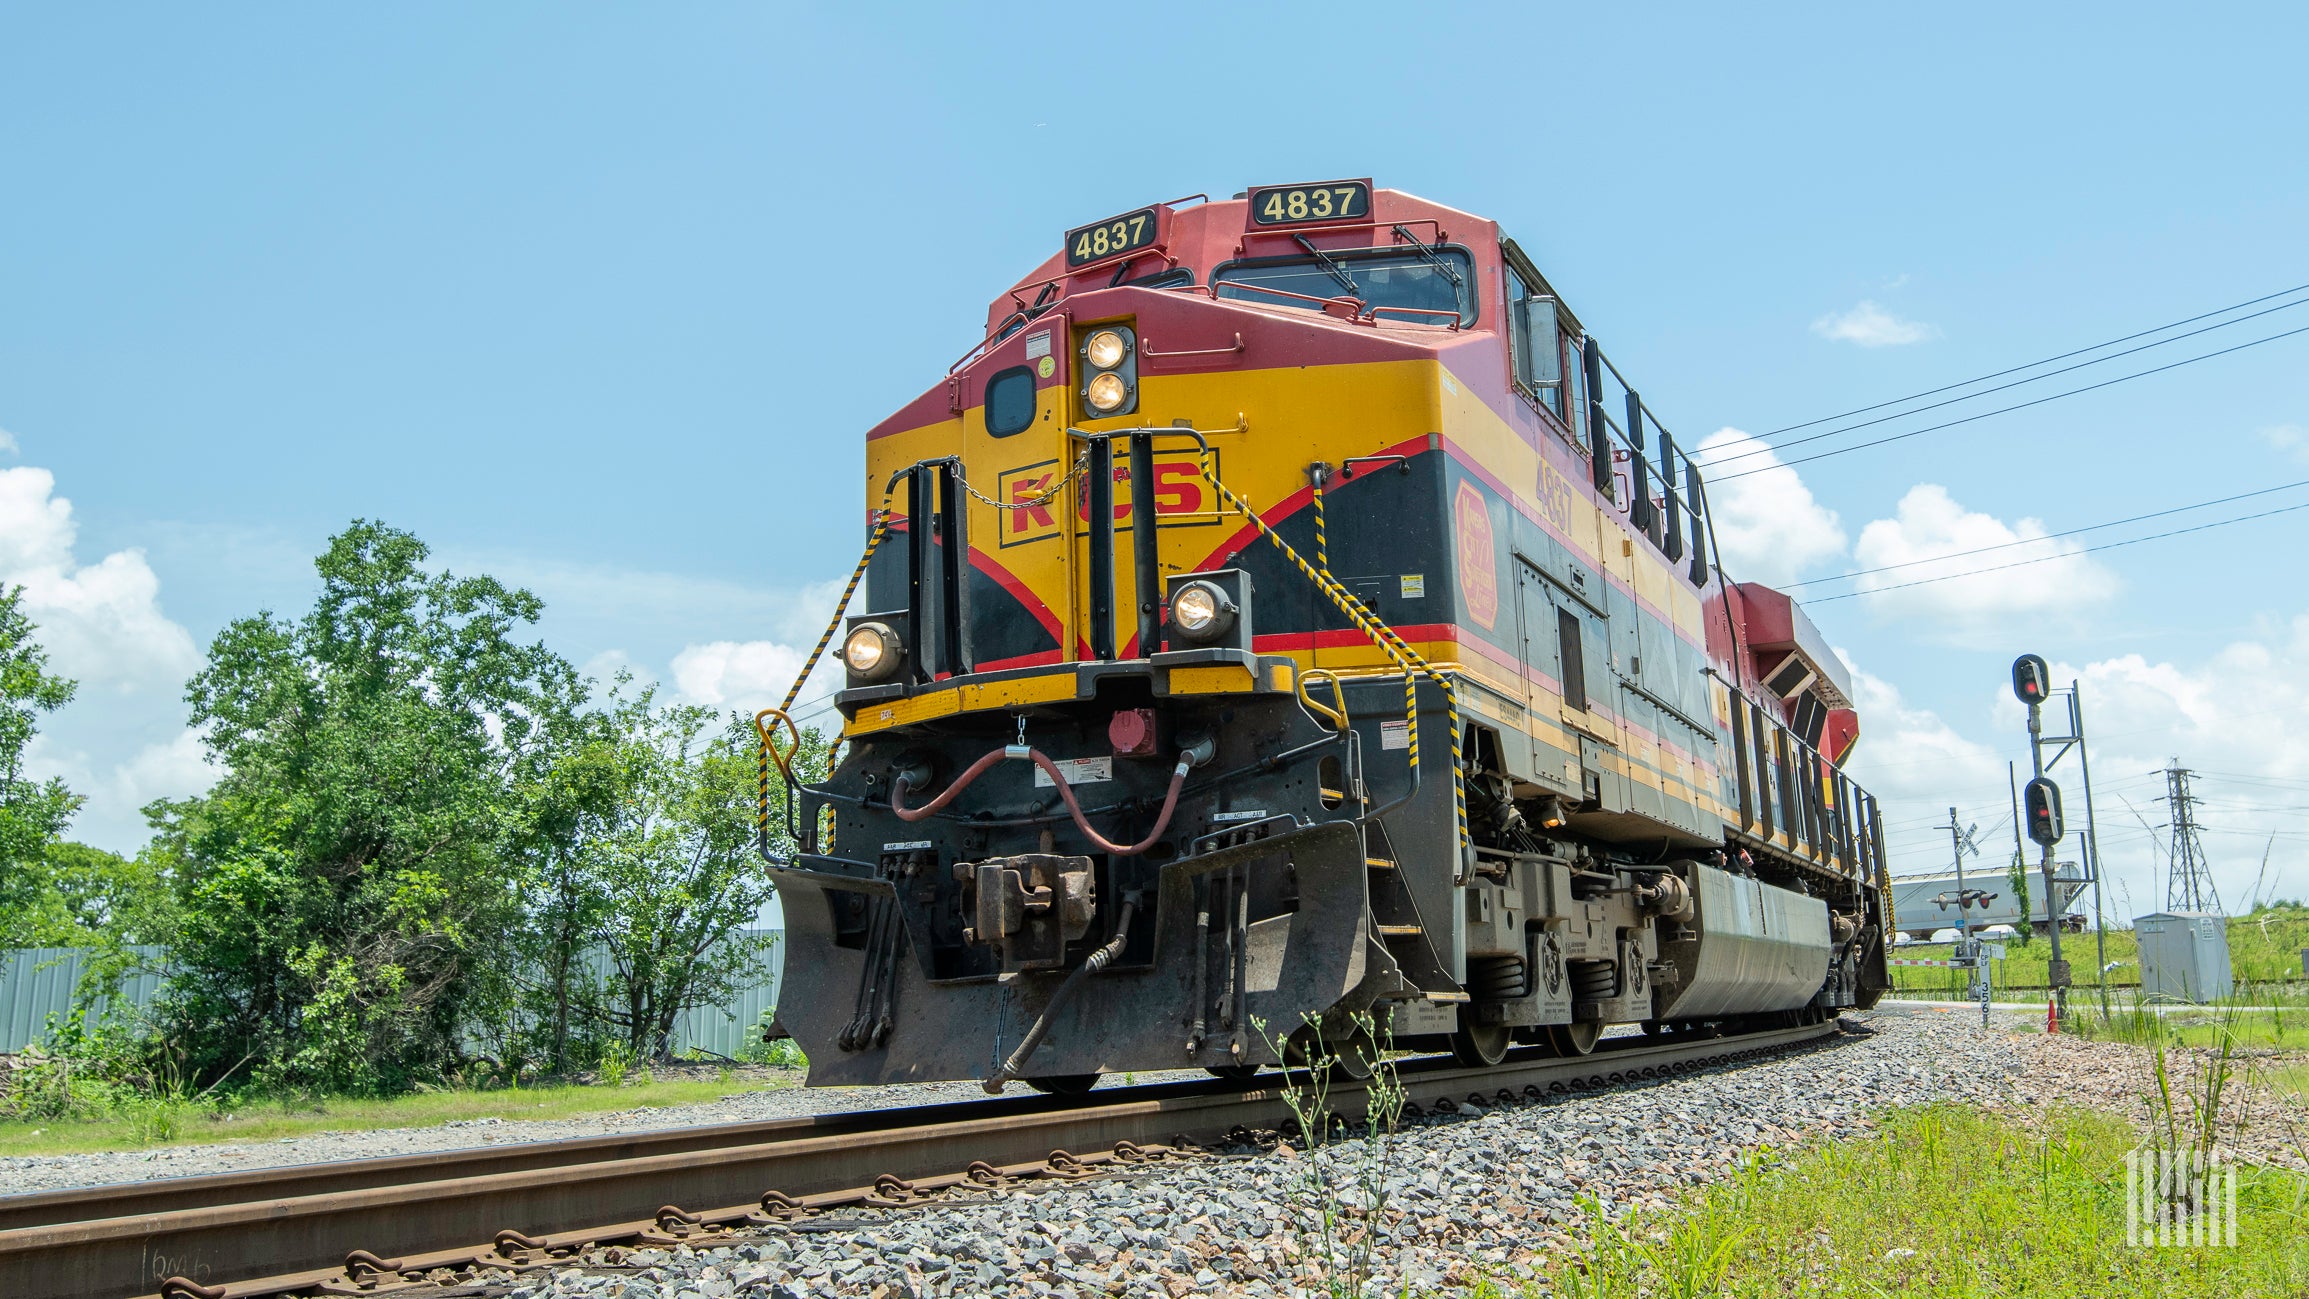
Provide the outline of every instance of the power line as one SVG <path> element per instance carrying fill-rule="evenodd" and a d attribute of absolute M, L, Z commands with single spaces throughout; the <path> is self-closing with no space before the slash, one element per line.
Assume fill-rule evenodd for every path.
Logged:
<path fill-rule="evenodd" d="M 1811 599 L 1806 604 L 1818 604 L 1990 573 L 2115 549 L 2136 544 L 2218 528 L 2309 508 L 2309 501 L 2297 504 L 2146 536 L 2081 548 L 2055 555 L 2043 556 L 1968 571 Z"/>
<path fill-rule="evenodd" d="M 2308 283 L 2184 319 L 2025 364 L 1891 400 L 1772 430 L 1759 436 L 1766 438 L 1900 404 L 2009 375 L 2147 336 L 2309 289 Z"/>
<path fill-rule="evenodd" d="M 1785 589 L 1821 584 L 2025 545 L 2043 542 L 2210 507 L 2288 490 L 2309 485 L 2309 479 L 2196 504 L 2152 512 L 2121 519 L 2013 541 L 1836 575 L 1785 584 Z"/>
<path fill-rule="evenodd" d="M 2020 410 L 2218 357 L 2309 331 L 2309 325 L 2160 366 L 2001 408 L 1856 444 L 1718 477 L 1711 481 L 1722 483 L 1783 467 L 1790 467 L 1870 448 Z"/>
<path fill-rule="evenodd" d="M 2243 316 L 2061 368 L 1985 389 L 1781 443 L 1764 445 L 1710 457 L 1702 453 L 1701 466 L 1706 468 L 1809 443 L 2014 388 L 2106 362 L 2309 303 L 2309 298 L 2302 298 Z"/>

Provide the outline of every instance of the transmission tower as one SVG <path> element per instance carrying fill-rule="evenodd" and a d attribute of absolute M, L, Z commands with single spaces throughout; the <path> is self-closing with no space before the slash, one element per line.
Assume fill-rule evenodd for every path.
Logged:
<path fill-rule="evenodd" d="M 2181 912 L 2220 912 L 2221 906 L 2199 835 L 2199 829 L 2192 810 L 2197 801 L 2189 790 L 2189 779 L 2193 772 L 2179 766 L 2176 758 L 2164 773 L 2167 778 L 2171 836 L 2169 855 L 2167 910 Z"/>

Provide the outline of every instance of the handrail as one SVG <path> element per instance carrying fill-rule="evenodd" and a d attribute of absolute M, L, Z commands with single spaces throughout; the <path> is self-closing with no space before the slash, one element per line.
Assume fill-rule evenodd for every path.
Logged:
<path fill-rule="evenodd" d="M 1319 667 L 1305 669 L 1296 675 L 1296 691 L 1301 701 L 1309 710 L 1330 721 L 1336 731 L 1345 732 L 1349 727 L 1349 722 L 1343 684 L 1337 672 Z M 1326 679 L 1331 683 L 1337 707 L 1326 705 L 1314 699 L 1308 691 L 1308 683 L 1317 678 Z"/>
<path fill-rule="evenodd" d="M 1153 349 L 1151 338 L 1142 335 L 1139 341 L 1139 349 L 1141 356 L 1150 359 L 1168 359 L 1184 357 L 1230 355 L 1242 353 L 1247 349 L 1241 332 L 1234 333 L 1234 344 L 1230 347 L 1203 349 L 1188 349 L 1164 352 Z"/>
<path fill-rule="evenodd" d="M 1361 319 L 1360 309 L 1367 309 L 1368 303 L 1360 298 L 1344 294 L 1326 298 L 1275 288 L 1260 284 L 1237 281 L 1226 281 L 1224 285 L 1238 289 L 1254 291 L 1316 304 L 1327 309 L 1336 303 L 1353 303 L 1359 309 L 1355 319 Z M 1215 298 L 1219 283 L 1212 284 Z"/>
<path fill-rule="evenodd" d="M 1374 320 L 1381 311 L 1426 315 L 1444 316 L 1449 318 L 1448 329 L 1456 333 L 1464 327 L 1464 319 L 1461 312 L 1387 305 L 1378 305 L 1367 308 L 1366 318 Z"/>
<path fill-rule="evenodd" d="M 792 778 L 791 763 L 803 743 L 795 722 L 783 709 L 766 707 L 755 714 L 753 721 L 763 747 L 790 783 Z M 784 725 L 793 743 L 781 753 L 775 745 L 773 729 L 764 725 L 763 719 L 772 717 Z"/>
<path fill-rule="evenodd" d="M 1349 458 L 1342 462 L 1341 475 L 1343 479 L 1352 479 L 1355 467 L 1360 464 L 1394 462 L 1402 472 L 1408 473 L 1410 468 L 1409 458 L 1398 453 L 1383 453 Z"/>
<path fill-rule="evenodd" d="M 1257 227 L 1244 231 L 1237 244 L 1237 255 L 1248 255 L 1244 244 L 1253 237 L 1291 237 L 1299 235 L 1328 234 L 1359 230 L 1375 231 L 1383 227 L 1428 225 L 1435 230 L 1435 244 L 1442 244 L 1448 240 L 1448 235 L 1434 218 L 1415 218 L 1403 221 L 1374 221 L 1358 223 L 1318 223 L 1301 226 Z M 1368 245 L 1374 248 L 1392 248 L 1398 245 L 1392 241 L 1385 245 Z"/>

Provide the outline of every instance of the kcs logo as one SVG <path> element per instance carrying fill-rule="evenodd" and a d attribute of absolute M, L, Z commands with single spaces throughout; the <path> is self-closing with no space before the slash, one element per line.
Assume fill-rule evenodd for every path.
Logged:
<path fill-rule="evenodd" d="M 1017 508 L 1004 509 L 998 538 L 1000 546 L 1022 545 L 1059 534 L 1057 518 L 1061 511 L 1072 508 L 1079 520 L 1087 520 L 1088 493 L 1081 484 L 1071 484 L 1047 500 L 1043 499 L 1064 473 L 1063 463 L 1053 460 L 1003 472 L 998 479 L 998 499 Z M 1155 511 L 1163 527 L 1216 525 L 1220 520 L 1209 487 L 1193 457 L 1155 460 L 1152 493 Z M 1119 529 L 1132 525 L 1137 497 L 1127 464 L 1114 465 L 1114 520 Z M 1218 473 L 1217 452 L 1213 452 L 1212 472 Z"/>

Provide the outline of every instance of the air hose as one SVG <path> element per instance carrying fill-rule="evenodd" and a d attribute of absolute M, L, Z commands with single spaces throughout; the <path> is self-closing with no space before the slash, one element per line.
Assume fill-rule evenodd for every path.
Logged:
<path fill-rule="evenodd" d="M 1138 899 L 1136 892 L 1125 894 L 1119 911 L 1114 937 L 1090 954 L 1061 984 L 1015 1049 L 1000 1068 L 983 1083 L 984 1090 L 990 1094 L 999 1094 L 1007 1083 L 1022 1077 L 1027 1062 L 1049 1031 L 1057 1014 L 1072 998 L 1081 986 L 1120 955 L 1126 946 Z M 1173 792 L 1175 797 L 1177 783 L 1174 779 Z M 1187 764 L 1182 760 L 1181 775 Z"/>
<path fill-rule="evenodd" d="M 1133 856 L 1146 852 L 1163 835 L 1173 817 L 1186 775 L 1195 764 L 1192 754 L 1182 754 L 1169 783 L 1159 815 L 1146 837 L 1134 845 L 1117 844 L 1099 833 L 1087 821 L 1066 777 L 1052 760 L 1038 750 L 1026 745 L 1012 745 L 989 752 L 963 771 L 947 789 L 919 808 L 906 807 L 904 799 L 912 787 L 911 774 L 901 775 L 893 785 L 890 801 L 891 811 L 903 821 L 913 824 L 939 812 L 983 773 L 1005 759 L 1029 760 L 1049 776 L 1078 829 L 1099 849 L 1113 856 Z"/>

